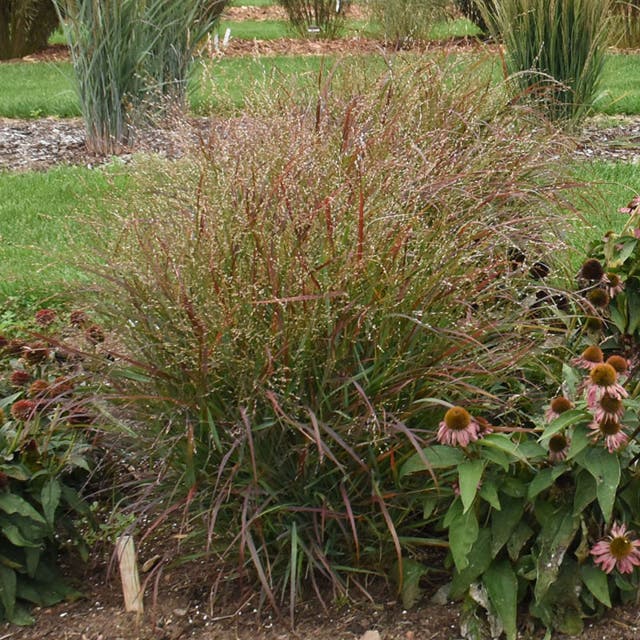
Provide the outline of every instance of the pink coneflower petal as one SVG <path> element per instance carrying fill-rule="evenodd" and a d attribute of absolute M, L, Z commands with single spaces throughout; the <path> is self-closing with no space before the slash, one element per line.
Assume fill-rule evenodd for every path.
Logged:
<path fill-rule="evenodd" d="M 602 570 L 609 574 L 616 566 L 620 573 L 632 573 L 635 566 L 640 566 L 640 541 L 632 538 L 631 537 L 632 532 L 626 530 L 626 525 L 614 523 L 609 534 L 605 539 L 598 542 L 593 546 L 590 552 L 594 559 L 594 563 L 601 566 Z"/>
<path fill-rule="evenodd" d="M 594 368 L 595 366 L 604 362 L 604 356 L 602 350 L 598 347 L 594 345 L 591 345 L 584 350 L 580 356 L 572 360 L 572 363 L 576 366 L 590 370 Z"/>
<path fill-rule="evenodd" d="M 447 411 L 442 422 L 440 422 L 437 436 L 438 442 L 451 446 L 460 446 L 464 447 L 468 446 L 470 442 L 478 440 L 480 428 L 479 424 L 473 420 L 470 414 L 462 407 L 453 407 Z"/>
<path fill-rule="evenodd" d="M 624 415 L 625 409 L 622 399 L 611 396 L 607 394 L 603 394 L 590 408 L 592 409 L 595 421 L 600 422 L 607 420 L 620 421 Z"/>
<path fill-rule="evenodd" d="M 549 460 L 553 462 L 559 462 L 565 460 L 568 454 L 570 443 L 570 439 L 562 433 L 555 433 L 549 440 L 548 447 L 549 445 Z"/>
<path fill-rule="evenodd" d="M 629 439 L 624 431 L 624 427 L 617 420 L 607 419 L 597 422 L 593 422 L 589 425 L 590 435 L 596 442 L 601 437 L 603 437 L 605 445 L 610 453 L 618 450 L 627 444 Z"/>
<path fill-rule="evenodd" d="M 605 395 L 618 399 L 626 398 L 629 395 L 622 385 L 617 382 L 618 374 L 612 365 L 605 363 L 600 363 L 593 367 L 585 384 L 585 395 L 588 405 L 592 410 L 596 407 L 601 398 Z"/>
<path fill-rule="evenodd" d="M 624 290 L 624 283 L 618 275 L 614 273 L 608 273 L 603 277 L 602 283 L 610 297 L 613 298 Z"/>

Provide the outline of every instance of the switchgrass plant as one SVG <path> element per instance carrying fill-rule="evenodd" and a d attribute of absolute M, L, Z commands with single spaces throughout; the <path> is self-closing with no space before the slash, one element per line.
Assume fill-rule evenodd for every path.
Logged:
<path fill-rule="evenodd" d="M 120 345 L 110 389 L 140 417 L 129 446 L 137 469 L 149 468 L 148 482 L 140 482 L 136 506 L 159 521 L 182 512 L 184 554 L 217 559 L 215 584 L 236 578 L 259 590 L 270 606 L 291 605 L 310 592 L 324 598 L 366 591 L 374 577 L 397 575 L 399 589 L 417 548 L 443 544 L 443 537 L 431 530 L 422 494 L 397 490 L 398 465 L 435 436 L 433 396 L 464 400 L 500 419 L 527 424 L 523 376 L 537 369 L 532 354 L 551 327 L 534 306 L 549 269 L 541 260 L 558 246 L 563 181 L 554 162 L 562 141 L 523 107 L 505 108 L 504 94 L 442 59 L 389 67 L 382 75 L 352 73 L 342 85 L 329 73 L 312 99 L 271 98 L 266 106 L 216 129 L 210 141 L 192 158 L 170 166 L 145 162 L 137 175 L 147 186 L 113 207 L 116 217 L 108 228 L 121 229 L 113 243 L 96 240 L 97 304 Z"/>
<path fill-rule="evenodd" d="M 640 48 L 640 2 L 637 0 L 615 0 L 612 5 L 611 30 L 609 41 L 612 45 L 624 49 L 635 49 Z"/>
<path fill-rule="evenodd" d="M 198 42 L 216 21 L 226 0 L 190 0 L 186 3 L 169 3 L 159 0 L 148 2 L 133 0 L 98 2 L 94 0 L 55 0 L 58 11 L 65 16 L 64 29 L 69 43 L 89 148 L 100 153 L 117 153 L 132 142 L 135 130 L 172 108 L 182 108 L 186 94 L 187 68 Z"/>
<path fill-rule="evenodd" d="M 552 119 L 567 122 L 578 121 L 588 113 L 597 94 L 608 36 L 609 0 L 505 0 L 492 7 L 493 27 L 504 43 L 506 68 L 513 79 L 514 86 L 519 96 L 534 100 L 541 105 Z M 485 13 L 490 9 L 486 0 L 482 0 Z"/>
<path fill-rule="evenodd" d="M 381 25 L 385 39 L 395 44 L 397 48 L 408 46 L 415 41 L 424 41 L 429 39 L 433 26 L 444 19 L 450 3 L 446 0 L 367 0 L 373 20 Z"/>
<path fill-rule="evenodd" d="M 278 4 L 284 8 L 292 25 L 304 37 L 334 38 L 339 35 L 343 27 L 346 7 L 351 0 L 278 0 Z"/>

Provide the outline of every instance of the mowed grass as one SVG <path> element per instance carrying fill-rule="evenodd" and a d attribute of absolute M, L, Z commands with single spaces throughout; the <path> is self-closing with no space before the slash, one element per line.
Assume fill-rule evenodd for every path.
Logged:
<path fill-rule="evenodd" d="M 81 274 L 72 266 L 73 258 L 91 249 L 83 243 L 92 222 L 82 217 L 85 210 L 96 210 L 95 206 L 88 207 L 87 203 L 99 203 L 109 192 L 125 188 L 127 181 L 126 174 L 106 169 L 92 170 L 82 167 L 59 167 L 46 172 L 0 173 L 0 294 L 0 299 L 17 296 L 24 302 L 38 303 L 64 291 L 69 283 L 77 282 Z"/>
<path fill-rule="evenodd" d="M 264 56 L 259 59 L 248 57 L 230 57 L 206 63 L 196 61 L 191 86 L 191 106 L 195 113 L 215 112 L 219 109 L 240 108 L 245 104 L 245 96 L 250 94 L 267 78 L 273 76 L 290 77 L 293 83 L 307 83 L 309 73 L 318 71 L 322 64 L 332 65 L 332 57 L 324 60 L 322 56 Z M 46 116 L 70 117 L 81 115 L 74 87 L 72 67 L 69 62 L 16 62 L 0 64 L 0 117 L 17 118 L 30 118 Z M 596 113 L 640 115 L 640 54 L 612 54 L 607 57 L 601 84 L 601 94 L 595 106 Z M 372 55 L 358 58 L 369 61 L 373 68 L 381 65 L 380 56 Z M 479 58 L 478 54 L 456 54 L 460 56 L 468 55 L 470 62 L 476 64 Z M 487 56 L 484 64 L 489 65 L 496 62 Z"/>

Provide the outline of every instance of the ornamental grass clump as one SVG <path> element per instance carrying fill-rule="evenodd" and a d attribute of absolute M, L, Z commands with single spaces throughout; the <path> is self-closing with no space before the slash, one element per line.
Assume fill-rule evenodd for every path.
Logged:
<path fill-rule="evenodd" d="M 562 313 L 552 306 L 533 308 L 538 292 L 553 286 L 529 276 L 530 256 L 539 259 L 558 247 L 557 215 L 564 185 L 554 161 L 562 141 L 521 108 L 504 109 L 503 93 L 443 59 L 411 65 L 399 61 L 379 77 L 355 78 L 340 91 L 324 80 L 316 97 L 271 101 L 272 107 L 217 126 L 208 143 L 192 157 L 170 165 L 145 161 L 134 174 L 140 191 L 113 207 L 118 216 L 96 240 L 110 238 L 94 267 L 101 278 L 96 303 L 119 343 L 110 389 L 138 415 L 139 423 L 131 430 L 131 456 L 149 456 L 137 469 L 151 468 L 137 501 L 151 515 L 184 514 L 183 554 L 215 558 L 220 580 L 243 579 L 276 607 L 311 593 L 323 598 L 368 589 L 373 578 L 399 575 L 398 588 L 421 543 L 441 545 L 420 490 L 398 491 L 398 471 L 403 460 L 437 437 L 440 413 L 433 397 L 474 398 L 447 423 L 452 443 L 491 438 L 490 430 L 468 417 L 480 407 L 525 423 L 524 367 L 535 370 L 533 355 L 543 339 L 552 337 Z M 515 246 L 524 257 L 516 267 L 509 258 Z"/>
<path fill-rule="evenodd" d="M 597 94 L 607 44 L 610 0 L 504 0 L 494 4 L 479 0 L 485 15 L 491 15 L 490 26 L 504 43 L 506 67 L 513 80 L 514 90 L 519 98 L 532 99 L 543 108 L 550 118 L 557 121 L 574 122 L 581 120 L 588 112 Z"/>
<path fill-rule="evenodd" d="M 344 25 L 345 12 L 351 0 L 276 0 L 284 8 L 292 25 L 296 29 L 304 36 L 309 37 L 316 36 L 321 38 L 332 39 L 339 35 Z"/>
<path fill-rule="evenodd" d="M 200 42 L 216 21 L 228 0 L 189 0 L 177 3 L 163 0 L 103 0 L 54 0 L 61 16 L 66 37 L 69 43 L 89 150 L 104 154 L 120 152 L 134 141 L 135 130 L 172 111 L 184 108 L 189 65 Z"/>

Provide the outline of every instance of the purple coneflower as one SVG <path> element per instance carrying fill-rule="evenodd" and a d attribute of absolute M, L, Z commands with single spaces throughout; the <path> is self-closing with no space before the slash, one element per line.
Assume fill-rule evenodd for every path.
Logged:
<path fill-rule="evenodd" d="M 622 400 L 611 396 L 605 393 L 591 408 L 596 422 L 600 422 L 606 420 L 620 421 L 624 414 L 625 409 Z"/>
<path fill-rule="evenodd" d="M 49 326 L 55 322 L 58 316 L 56 311 L 52 309 L 47 308 L 43 308 L 36 312 L 34 318 L 36 323 L 41 326 L 45 327 Z"/>
<path fill-rule="evenodd" d="M 615 369 L 618 374 L 623 375 L 627 373 L 629 366 L 629 360 L 619 355 L 615 354 L 607 357 L 606 363 L 611 365 Z"/>
<path fill-rule="evenodd" d="M 594 441 L 598 439 L 602 436 L 604 439 L 604 443 L 610 453 L 616 451 L 625 445 L 629 439 L 623 430 L 624 426 L 615 419 L 605 418 L 604 420 L 592 422 L 589 426 L 591 436 L 593 437 Z"/>
<path fill-rule="evenodd" d="M 478 440 L 478 435 L 480 430 L 480 426 L 464 408 L 457 406 L 448 410 L 440 423 L 437 438 L 440 443 L 452 446 L 459 445 L 465 447 L 471 442 Z"/>
<path fill-rule="evenodd" d="M 590 370 L 597 365 L 604 362 L 604 356 L 602 350 L 598 347 L 594 345 L 591 345 L 584 350 L 580 356 L 572 361 L 576 366 Z"/>
<path fill-rule="evenodd" d="M 600 281 L 604 275 L 604 270 L 602 265 L 599 260 L 591 258 L 585 261 L 580 269 L 579 276 L 587 280 L 594 281 Z"/>
<path fill-rule="evenodd" d="M 612 365 L 605 363 L 597 365 L 591 369 L 589 376 L 585 384 L 586 394 L 586 398 L 588 406 L 593 409 L 604 395 L 608 395 L 614 398 L 620 399 L 628 397 L 627 391 L 617 381 L 618 374 Z"/>
<path fill-rule="evenodd" d="M 560 462 L 567 458 L 570 442 L 568 437 L 561 433 L 557 433 L 550 438 L 548 443 L 549 451 L 549 459 L 553 462 Z"/>
<path fill-rule="evenodd" d="M 625 524 L 620 524 L 614 523 L 611 528 L 611 532 L 605 539 L 598 542 L 593 546 L 590 552 L 594 557 L 595 564 L 601 565 L 602 570 L 608 574 L 616 567 L 620 573 L 632 573 L 635 566 L 640 566 L 640 541 L 630 537 L 631 531 L 627 531 Z"/>
<path fill-rule="evenodd" d="M 553 398 L 548 409 L 545 413 L 545 419 L 549 422 L 551 422 L 557 418 L 563 413 L 573 408 L 573 404 L 570 400 L 563 396 L 558 396 Z"/>
<path fill-rule="evenodd" d="M 610 272 L 605 275 L 602 282 L 610 298 L 613 298 L 624 290 L 624 283 L 618 275 Z"/>

